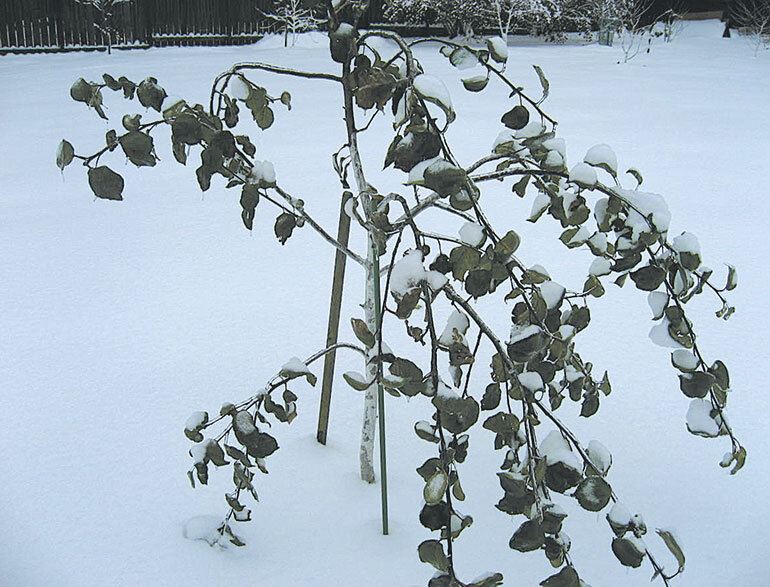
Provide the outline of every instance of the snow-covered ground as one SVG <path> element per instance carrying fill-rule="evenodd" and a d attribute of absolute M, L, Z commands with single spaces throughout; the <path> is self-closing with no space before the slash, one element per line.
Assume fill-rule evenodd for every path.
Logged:
<path fill-rule="evenodd" d="M 237 195 L 218 185 L 202 197 L 192 170 L 173 163 L 167 140 L 155 139 L 163 166 L 137 170 L 115 152 L 109 160 L 127 179 L 123 203 L 93 201 L 82 169 L 73 164 L 62 178 L 52 159 L 59 141 L 67 137 L 81 154 L 99 149 L 106 131 L 139 106 L 108 95 L 110 127 L 67 94 L 75 78 L 99 79 L 104 71 L 138 80 L 153 74 L 170 94 L 207 103 L 209 80 L 236 61 L 254 60 L 334 72 L 325 44 L 307 36 L 287 51 L 276 38 L 248 47 L 158 49 L 117 53 L 8 56 L 0 59 L 0 411 L 0 584 L 6 587 L 227 585 L 245 583 L 261 587 L 425 585 L 432 570 L 417 559 L 416 545 L 431 534 L 418 524 L 422 482 L 414 470 L 432 450 L 411 431 L 415 421 L 428 417 L 427 401 L 387 399 L 391 536 L 379 535 L 379 488 L 356 480 L 361 398 L 341 381 L 334 391 L 329 446 L 314 443 L 319 391 L 297 384 L 299 418 L 273 430 L 282 449 L 269 459 L 270 475 L 258 477 L 254 522 L 237 526 L 249 546 L 222 552 L 182 536 L 191 517 L 223 515 L 228 474 L 214 470 L 209 487 L 192 490 L 186 477 L 189 444 L 181 431 L 191 411 L 209 410 L 252 393 L 292 356 L 306 356 L 323 346 L 333 253 L 305 227 L 281 247 L 271 232 L 275 213 L 261 203 L 252 234 L 242 227 Z M 728 443 L 692 437 L 684 427 L 688 399 L 681 394 L 666 350 L 650 344 L 646 297 L 628 285 L 593 303 L 593 325 L 579 343 L 583 357 L 610 371 L 614 390 L 594 419 L 579 421 L 573 404 L 560 410 L 583 438 L 601 440 L 615 455 L 609 481 L 631 511 L 643 513 L 649 527 L 675 527 L 688 557 L 686 573 L 673 583 L 685 587 L 757 587 L 768 584 L 767 533 L 770 450 L 767 438 L 767 288 L 769 208 L 765 175 L 770 165 L 770 59 L 742 38 L 722 39 L 718 22 L 689 23 L 678 38 L 620 66 L 621 48 L 573 44 L 511 46 L 508 70 L 518 84 L 540 91 L 532 63 L 542 66 L 552 84 L 547 110 L 558 119 L 572 165 L 595 143 L 610 143 L 624 168 L 641 169 L 647 190 L 666 195 L 673 214 L 671 232 L 692 231 L 699 237 L 706 263 L 718 269 L 724 261 L 738 266 L 740 284 L 730 297 L 738 311 L 726 324 L 712 316 L 719 304 L 705 295 L 692 305 L 703 350 L 728 364 L 732 375 L 731 422 L 750 453 L 745 469 L 733 478 L 717 465 Z M 274 161 L 279 183 L 304 200 L 324 226 L 335 228 L 339 190 L 330 168 L 330 155 L 344 141 L 337 87 L 332 83 L 262 77 L 270 90 L 292 92 L 293 110 L 279 112 L 275 127 L 258 137 L 258 158 Z M 503 571 L 507 585 L 533 586 L 553 572 L 541 553 L 522 555 L 507 548 L 513 522 L 493 507 L 501 495 L 495 474 L 501 456 L 491 451 L 492 435 L 479 428 L 471 438 L 471 458 L 460 468 L 467 500 L 461 508 L 476 520 L 455 545 L 459 575 L 468 579 L 488 571 Z M 495 224 L 516 227 L 522 236 L 521 258 L 545 265 L 556 280 L 574 289 L 581 286 L 592 256 L 563 248 L 554 222 L 524 223 L 534 195 L 523 202 L 496 184 L 483 194 Z M 417 55 L 445 79 L 459 117 L 451 134 L 462 162 L 489 151 L 508 100 L 502 89 L 470 95 L 435 47 L 421 47 Z M 605 516 L 581 512 L 565 497 L 573 562 L 593 587 L 649 585 L 650 567 L 630 572 L 614 559 Z M 391 139 L 384 119 L 363 142 L 376 186 L 384 152 L 368 147 Z M 343 316 L 360 315 L 361 274 L 350 266 Z M 337 371 L 361 370 L 354 357 L 340 354 Z M 671 569 L 675 563 L 655 536 L 647 540 Z M 207 525 L 205 517 L 188 526 L 188 534 Z M 342 337 L 353 338 L 345 320 Z"/>

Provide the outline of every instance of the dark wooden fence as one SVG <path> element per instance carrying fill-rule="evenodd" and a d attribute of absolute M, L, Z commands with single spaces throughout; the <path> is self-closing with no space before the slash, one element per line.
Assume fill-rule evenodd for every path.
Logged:
<path fill-rule="evenodd" d="M 252 43 L 274 27 L 273 21 L 265 18 L 262 11 L 270 12 L 273 0 L 129 0 L 114 6 L 113 17 L 109 23 L 114 32 L 110 40 L 112 45 L 119 48 L 176 45 L 219 45 Z M 93 24 L 100 21 L 100 12 L 92 6 L 82 4 L 74 0 L 0 0 L 0 51 L 55 51 L 107 47 L 108 37 Z"/>

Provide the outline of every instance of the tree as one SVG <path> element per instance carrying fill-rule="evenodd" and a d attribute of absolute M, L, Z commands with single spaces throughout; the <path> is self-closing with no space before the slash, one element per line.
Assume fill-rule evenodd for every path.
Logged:
<path fill-rule="evenodd" d="M 770 46 L 770 0 L 737 0 L 731 3 L 729 12 L 731 22 L 738 26 L 740 30 L 752 38 L 755 43 L 755 54 L 760 48 Z"/>
<path fill-rule="evenodd" d="M 116 17 L 115 10 L 119 5 L 127 2 L 129 0 L 73 0 L 78 4 L 92 8 L 94 12 L 95 17 L 93 25 L 100 33 L 106 37 L 108 54 L 110 55 L 113 41 L 116 37 L 118 32 L 115 26 L 115 19 Z"/>
<path fill-rule="evenodd" d="M 297 34 L 318 29 L 321 19 L 317 18 L 313 9 L 305 8 L 301 0 L 281 0 L 275 3 L 273 12 L 267 13 L 263 13 L 266 17 L 276 22 L 281 26 L 284 36 L 284 46 L 288 46 L 288 39 L 291 38 L 291 45 L 295 45 Z"/>
<path fill-rule="evenodd" d="M 625 506 L 607 478 L 613 461 L 609 450 L 595 440 L 584 444 L 557 413 L 564 401 L 579 403 L 582 417 L 591 418 L 612 389 L 608 373 L 597 374 L 575 345 L 591 321 L 590 299 L 603 296 L 608 280 L 646 292 L 654 315 L 653 342 L 674 349 L 671 357 L 682 393 L 690 400 L 686 421 L 692 435 L 729 438 L 730 450 L 720 464 L 736 473 L 747 458 L 724 413 L 731 388 L 728 370 L 721 360 L 707 360 L 686 309 L 688 301 L 708 290 L 722 303 L 716 315 L 727 320 L 734 310 L 724 295 L 736 286 L 736 271 L 730 266 L 724 286 L 714 284 L 712 270 L 702 265 L 698 241 L 690 232 L 669 238 L 670 214 L 662 197 L 639 190 L 643 179 L 638 169 L 627 170 L 636 189 L 622 188 L 616 156 L 608 145 L 596 145 L 569 169 L 565 141 L 556 135 L 556 121 L 541 108 L 550 91 L 546 76 L 537 66 L 543 96 L 534 100 L 506 74 L 507 46 L 500 37 L 478 46 L 431 38 L 408 41 L 389 31 L 360 32 L 329 3 L 327 10 L 331 59 L 340 65 L 340 73 L 299 71 L 257 62 L 238 64 L 214 79 L 208 107 L 179 101 L 164 108 L 166 93 L 153 77 L 137 83 L 105 74 L 102 82 L 75 81 L 70 95 L 99 111 L 105 87 L 160 113 L 161 118 L 144 123 L 139 115 L 122 117 L 124 132 L 108 131 L 105 146 L 93 155 L 78 155 L 68 141 L 61 141 L 56 162 L 62 170 L 76 159 L 86 165 L 89 184 L 96 198 L 122 200 L 124 181 L 100 159 L 118 147 L 135 166 L 156 166 L 152 133 L 169 127 L 175 158 L 184 165 L 192 149 L 201 150 L 196 176 L 204 192 L 221 176 L 229 189 L 239 189 L 243 224 L 251 231 L 259 203 L 276 207 L 275 236 L 284 245 L 295 231 L 307 227 L 363 269 L 367 284 L 362 316 L 350 318 L 355 342 L 338 342 L 276 368 L 264 386 L 251 397 L 223 405 L 217 413 L 195 412 L 183 430 L 192 443 L 190 482 L 207 484 L 210 465 L 232 468 L 234 489 L 225 496 L 228 510 L 214 543 L 243 545 L 231 523 L 250 520 L 248 494 L 256 499 L 256 481 L 279 444 L 266 427 L 272 421 L 290 423 L 297 415 L 298 389 L 318 382 L 311 369 L 322 356 L 347 349 L 363 357 L 363 373 L 349 372 L 342 376 L 351 387 L 365 393 L 364 456 L 373 470 L 366 443 L 373 435 L 372 405 L 382 407 L 383 393 L 424 399 L 433 407 L 432 421 L 418 421 L 413 429 L 420 440 L 436 446 L 437 454 L 417 467 L 425 484 L 420 522 L 439 535 L 418 545 L 418 557 L 436 569 L 429 587 L 494 587 L 503 583 L 503 574 L 494 571 L 466 584 L 455 573 L 456 540 L 474 521 L 455 507 L 464 497 L 460 474 L 474 426 L 490 431 L 503 460 L 497 479 L 503 494 L 496 508 L 520 521 L 508 544 L 519 552 L 541 551 L 558 571 L 540 584 L 548 587 L 584 585 L 569 554 L 570 540 L 563 528 L 568 514 L 561 504 L 573 499 L 585 510 L 605 513 L 612 535 L 612 551 L 624 566 L 639 567 L 646 559 L 664 585 L 684 570 L 685 558 L 673 532 L 657 530 L 677 563 L 676 571 L 666 571 L 645 540 L 647 529 L 642 517 Z M 275 106 L 292 104 L 288 93 L 269 92 L 261 80 L 267 73 L 339 85 L 347 140 L 333 158 L 346 213 L 367 236 L 367 251 L 357 253 L 331 235 L 312 217 L 311 204 L 282 189 L 273 163 L 254 159 L 255 147 L 247 134 L 237 134 L 243 107 L 263 131 L 273 126 Z M 483 187 L 490 181 L 509 181 L 516 197 L 534 196 L 530 221 L 535 223 L 549 217 L 564 229 L 559 240 L 569 249 L 587 247 L 595 257 L 580 291 L 567 291 L 541 265 L 526 263 L 516 255 L 521 237 L 510 227 L 499 228 L 483 210 Z M 412 49 L 424 43 L 437 44 L 448 61 L 462 71 L 471 65 L 483 73 L 462 78 L 466 91 L 483 92 L 492 79 L 510 91 L 510 102 L 500 105 L 502 131 L 492 150 L 465 167 L 455 158 L 446 131 L 458 119 L 443 81 L 426 73 Z M 403 192 L 381 193 L 367 180 L 358 140 L 387 110 L 393 115 L 394 140 L 383 151 L 384 163 L 407 185 Z M 424 219 L 428 210 L 449 222 L 461 223 L 459 238 L 427 228 Z M 415 344 L 406 349 L 392 349 L 384 340 L 401 324 Z M 502 331 L 487 311 L 491 306 L 512 317 Z M 446 323 L 436 321 L 438 310 L 451 310 Z M 392 53 L 383 56 L 381 39 L 392 42 Z M 365 125 L 357 123 L 362 111 L 371 117 Z"/>

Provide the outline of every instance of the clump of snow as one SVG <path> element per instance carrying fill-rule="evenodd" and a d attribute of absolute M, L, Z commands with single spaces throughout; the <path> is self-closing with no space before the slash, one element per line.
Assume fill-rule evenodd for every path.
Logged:
<path fill-rule="evenodd" d="M 446 400 L 457 400 L 461 399 L 461 395 L 458 390 L 450 387 L 445 383 L 439 379 L 436 395 L 438 398 Z"/>
<path fill-rule="evenodd" d="M 232 97 L 238 99 L 246 101 L 248 99 L 250 92 L 250 86 L 239 76 L 233 76 L 228 85 L 229 92 Z"/>
<path fill-rule="evenodd" d="M 470 322 L 467 316 L 461 312 L 455 309 L 450 315 L 443 331 L 438 340 L 439 344 L 447 347 L 456 342 L 465 343 L 465 339 L 464 335 L 469 328 Z"/>
<path fill-rule="evenodd" d="M 615 174 L 617 174 L 617 158 L 614 152 L 610 146 L 606 144 L 598 144 L 589 149 L 584 158 L 584 162 L 592 166 L 607 167 Z"/>
<path fill-rule="evenodd" d="M 611 271 L 612 262 L 609 259 L 601 257 L 596 257 L 589 268 L 589 275 L 601 276 L 609 274 Z"/>
<path fill-rule="evenodd" d="M 427 169 L 435 163 L 444 160 L 438 156 L 418 163 L 409 171 L 407 184 L 414 184 L 424 181 L 424 174 Z"/>
<path fill-rule="evenodd" d="M 664 318 L 661 322 L 652 327 L 649 333 L 649 337 L 654 344 L 666 348 L 671 348 L 676 349 L 683 348 L 683 345 L 682 345 L 671 337 L 668 328 L 670 324 L 668 319 Z"/>
<path fill-rule="evenodd" d="M 674 250 L 680 253 L 690 253 L 696 255 L 700 255 L 700 246 L 697 238 L 694 234 L 687 232 L 683 232 L 680 236 L 674 237 L 672 245 Z"/>
<path fill-rule="evenodd" d="M 189 540 L 201 540 L 206 542 L 211 545 L 219 544 L 224 547 L 226 543 L 220 542 L 221 536 L 218 530 L 222 523 L 222 518 L 216 516 L 205 515 L 201 516 L 196 516 L 189 519 L 183 524 L 183 537 Z"/>
<path fill-rule="evenodd" d="M 544 388 L 544 384 L 541 375 L 536 372 L 525 371 L 518 375 L 518 380 L 521 384 L 523 386 L 530 391 L 535 392 Z"/>
<path fill-rule="evenodd" d="M 545 276 L 546 278 L 550 278 L 550 274 L 548 272 L 543 266 L 539 264 L 535 264 L 528 268 L 527 271 L 539 274 Z"/>
<path fill-rule="evenodd" d="M 492 147 L 493 151 L 500 145 L 507 143 L 517 142 L 516 137 L 513 131 L 506 128 L 499 133 L 494 142 Z"/>
<path fill-rule="evenodd" d="M 544 166 L 551 168 L 559 168 L 564 165 L 565 161 L 561 154 L 556 151 L 549 151 L 544 161 Z"/>
<path fill-rule="evenodd" d="M 559 335 L 562 340 L 567 340 L 573 336 L 576 332 L 576 328 L 572 325 L 564 324 L 557 331 Z"/>
<path fill-rule="evenodd" d="M 418 74 L 413 81 L 413 86 L 416 92 L 424 99 L 438 104 L 447 111 L 452 111 L 452 104 L 451 97 L 443 81 L 436 77 L 426 74 Z"/>
<path fill-rule="evenodd" d="M 254 183 L 266 186 L 271 186 L 276 184 L 276 176 L 273 164 L 269 161 L 261 161 L 257 160 L 253 162 L 253 167 L 250 174 L 251 181 Z"/>
<path fill-rule="evenodd" d="M 589 238 L 587 242 L 595 249 L 601 253 L 606 253 L 608 246 L 607 238 L 605 234 L 597 231 Z"/>
<path fill-rule="evenodd" d="M 579 459 L 571 450 L 568 442 L 559 431 L 553 430 L 541 441 L 539 449 L 540 454 L 546 458 L 546 464 L 551 465 L 560 462 L 576 470 L 582 470 L 582 465 Z"/>
<path fill-rule="evenodd" d="M 601 443 L 595 440 L 591 440 L 586 449 L 589 458 L 592 464 L 602 475 L 606 475 L 612 464 L 612 456 L 608 449 Z"/>
<path fill-rule="evenodd" d="M 390 289 L 399 296 L 403 296 L 416 287 L 426 278 L 426 271 L 423 265 L 423 256 L 421 251 L 417 250 L 412 250 L 407 253 L 394 265 L 391 276 L 390 285 Z"/>
<path fill-rule="evenodd" d="M 678 349 L 673 351 L 671 359 L 674 366 L 683 371 L 693 371 L 697 369 L 698 365 L 698 360 L 694 353 L 686 349 Z"/>
<path fill-rule="evenodd" d="M 715 419 L 711 414 L 713 407 L 709 399 L 694 398 L 690 403 L 686 417 L 686 422 L 687 428 L 692 434 L 704 437 L 715 437 L 719 435 L 722 422 L 718 415 Z"/>
<path fill-rule="evenodd" d="M 612 524 L 618 526 L 629 526 L 632 520 L 632 516 L 630 512 L 623 503 L 618 501 L 613 506 L 607 516 L 607 520 Z"/>
<path fill-rule="evenodd" d="M 563 160 L 566 161 L 566 143 L 564 139 L 560 138 L 554 137 L 543 142 L 543 147 L 548 150 L 552 152 L 556 152 L 560 154 Z"/>
<path fill-rule="evenodd" d="M 426 272 L 425 277 L 426 282 L 429 288 L 434 291 L 438 291 L 442 289 L 448 282 L 448 277 L 439 272 L 434 270 L 430 270 Z"/>
<path fill-rule="evenodd" d="M 205 424 L 208 420 L 208 413 L 203 411 L 197 411 L 192 413 L 186 422 L 185 427 L 186 430 L 196 430 Z"/>
<path fill-rule="evenodd" d="M 293 357 L 281 367 L 281 372 L 284 372 L 292 374 L 298 374 L 302 375 L 307 374 L 312 374 L 310 370 L 306 364 L 301 360 L 297 357 Z"/>
<path fill-rule="evenodd" d="M 583 377 L 583 373 L 576 368 L 572 365 L 567 365 L 564 370 L 566 380 L 570 383 L 579 379 Z"/>
<path fill-rule="evenodd" d="M 558 283 L 549 280 L 540 285 L 540 292 L 545 302 L 548 309 L 551 310 L 560 306 L 566 292 L 566 288 Z"/>
<path fill-rule="evenodd" d="M 519 341 L 524 340 L 541 332 L 541 328 L 536 325 L 528 325 L 524 326 L 516 324 L 512 327 L 509 342 L 512 344 Z"/>
<path fill-rule="evenodd" d="M 533 219 L 539 216 L 550 204 L 550 199 L 548 195 L 541 193 L 539 193 L 535 199 L 532 206 L 530 214 L 529 219 Z"/>
<path fill-rule="evenodd" d="M 581 186 L 590 188 L 595 186 L 598 180 L 596 170 L 586 163 L 578 163 L 570 170 L 569 177 L 569 181 L 576 183 Z"/>
<path fill-rule="evenodd" d="M 200 443 L 193 444 L 189 450 L 189 453 L 193 460 L 194 464 L 204 463 L 206 459 L 207 450 L 209 442 L 213 442 L 210 438 L 209 441 Z"/>
<path fill-rule="evenodd" d="M 585 226 L 581 226 L 577 231 L 570 239 L 566 244 L 571 245 L 583 244 L 589 239 L 590 235 L 588 230 Z"/>
<path fill-rule="evenodd" d="M 498 36 L 485 39 L 490 51 L 498 61 L 503 62 L 508 59 L 508 49 L 507 42 L 501 37 Z"/>
<path fill-rule="evenodd" d="M 649 232 L 649 226 L 647 218 L 651 217 L 653 225 L 658 232 L 663 233 L 667 232 L 670 224 L 671 214 L 664 198 L 657 194 L 624 189 L 613 186 L 612 191 L 622 199 L 631 204 L 633 208 L 629 211 L 626 223 L 633 231 L 633 239 L 637 240 L 641 232 Z"/>
<path fill-rule="evenodd" d="M 515 132 L 515 137 L 519 139 L 523 139 L 536 137 L 542 135 L 546 129 L 543 123 L 538 120 L 530 120 L 527 125 Z"/>
<path fill-rule="evenodd" d="M 654 320 L 657 320 L 663 317 L 666 307 L 668 306 L 669 298 L 668 294 L 664 292 L 653 291 L 648 294 L 648 303 L 652 311 Z"/>
<path fill-rule="evenodd" d="M 482 225 L 472 222 L 465 222 L 459 231 L 460 239 L 466 244 L 472 247 L 478 247 L 484 242 L 485 236 Z"/>

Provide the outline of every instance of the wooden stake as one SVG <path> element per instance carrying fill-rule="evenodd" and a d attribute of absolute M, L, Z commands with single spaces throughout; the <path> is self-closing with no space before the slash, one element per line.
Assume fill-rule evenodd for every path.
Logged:
<path fill-rule="evenodd" d="M 326 347 L 336 344 L 338 340 L 339 324 L 343 291 L 346 257 L 344 253 L 336 250 L 327 334 Z M 327 440 L 328 424 L 336 355 L 336 351 L 332 351 L 325 356 L 317 436 L 317 441 L 325 446 Z M 345 211 L 345 204 L 353 195 L 347 191 L 342 195 L 338 228 L 337 240 L 346 247 L 349 239 L 350 225 L 350 218 Z"/>

